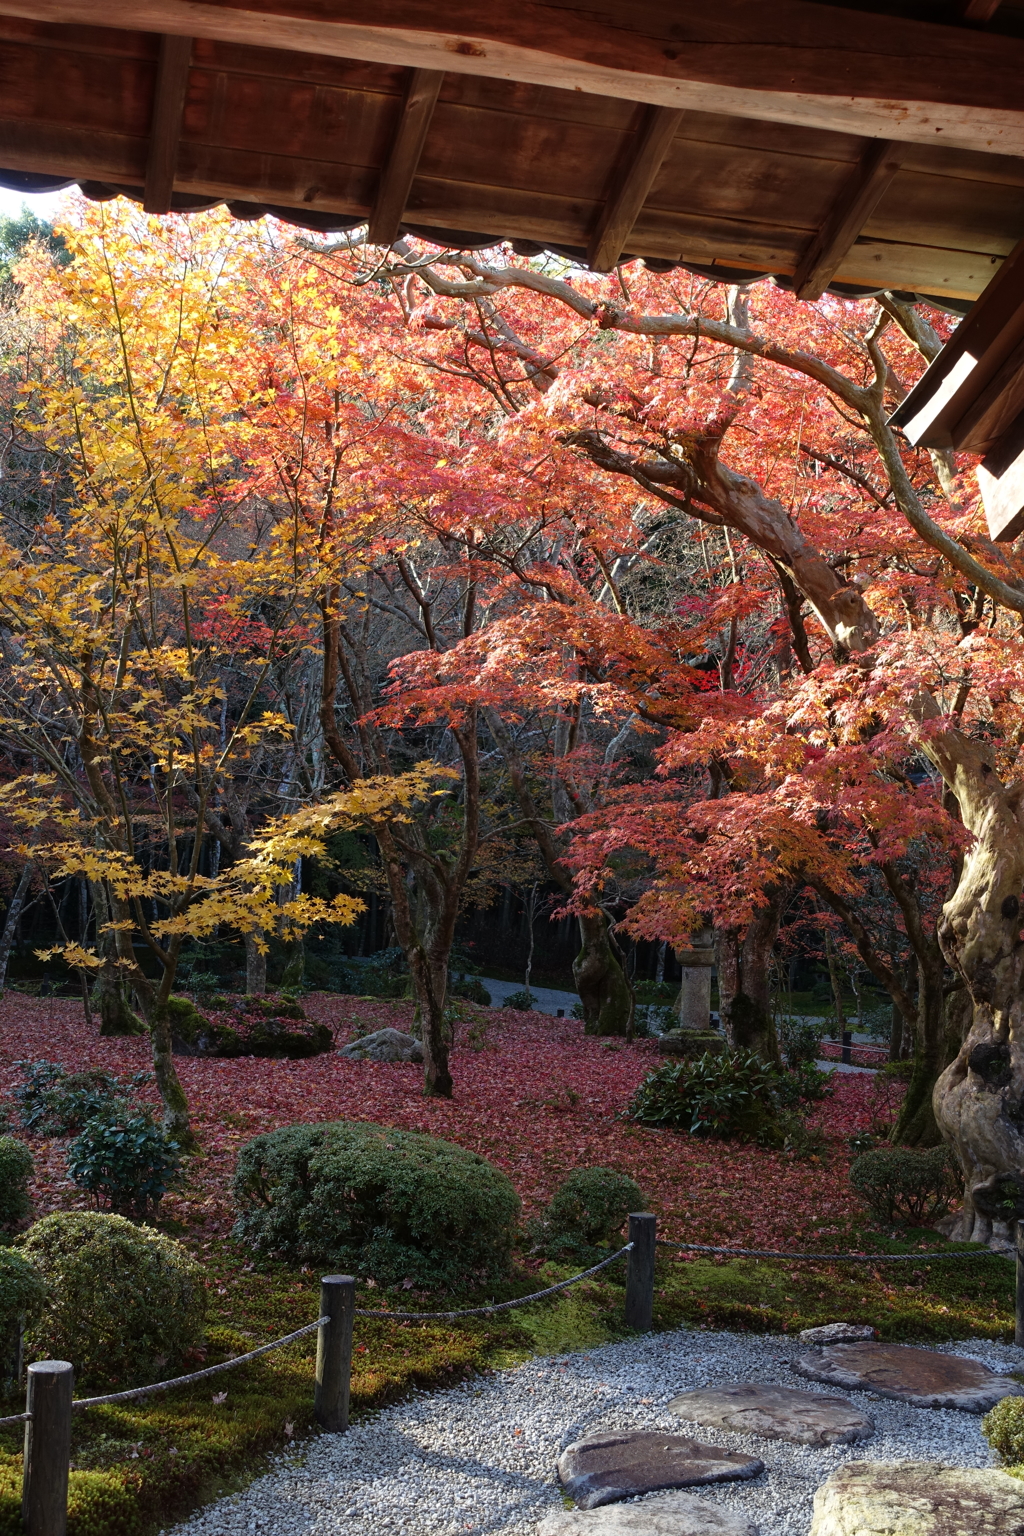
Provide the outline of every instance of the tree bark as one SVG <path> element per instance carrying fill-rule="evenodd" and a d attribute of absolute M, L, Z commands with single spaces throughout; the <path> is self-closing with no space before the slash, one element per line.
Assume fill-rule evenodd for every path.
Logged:
<path fill-rule="evenodd" d="M 602 911 L 589 915 L 581 915 L 578 920 L 582 946 L 573 962 L 573 976 L 583 1009 L 585 1034 L 597 1036 L 628 1036 L 633 1010 L 632 993 L 622 969 L 612 949 L 607 916 Z"/>
<path fill-rule="evenodd" d="M 267 989 L 267 954 L 259 948 L 257 940 L 263 936 L 254 932 L 244 933 L 244 940 L 246 963 L 246 994 L 252 996 L 263 996 Z"/>
<path fill-rule="evenodd" d="M 131 1007 L 121 969 L 117 965 L 117 944 L 114 935 L 105 927 L 110 921 L 110 907 L 104 887 L 99 881 L 92 883 L 93 900 L 96 913 L 97 945 L 103 962 L 96 974 L 91 1000 L 100 1016 L 100 1035 L 113 1037 L 146 1034 L 146 1026 Z"/>
<path fill-rule="evenodd" d="M 789 889 L 767 891 L 768 904 L 760 909 L 745 931 L 737 929 L 717 929 L 715 939 L 721 1020 L 728 1042 L 733 1049 L 754 1052 L 764 1060 L 781 1067 L 781 1054 L 771 1009 L 769 980 L 771 954 L 777 937 L 782 908 Z"/>
<path fill-rule="evenodd" d="M 30 858 L 24 866 L 8 907 L 3 930 L 0 940 L 0 995 L 2 997 L 6 982 L 6 974 L 10 953 L 14 943 L 18 922 L 31 882 L 34 864 Z"/>

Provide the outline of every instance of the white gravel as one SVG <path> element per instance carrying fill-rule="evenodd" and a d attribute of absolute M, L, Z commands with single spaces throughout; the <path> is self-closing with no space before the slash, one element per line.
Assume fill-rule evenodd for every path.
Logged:
<path fill-rule="evenodd" d="M 760 1456 L 767 1470 L 755 1481 L 693 1491 L 757 1521 L 761 1536 L 807 1536 L 813 1492 L 843 1460 L 931 1460 L 981 1467 L 997 1464 L 980 1432 L 980 1416 L 953 1410 L 923 1410 L 858 1392 L 847 1394 L 875 1418 L 875 1437 L 855 1445 L 819 1449 L 683 1424 L 665 1411 L 667 1401 L 682 1390 L 740 1380 L 777 1382 L 819 1393 L 830 1389 L 795 1376 L 787 1362 L 806 1346 L 789 1337 L 688 1330 L 657 1334 L 579 1354 L 547 1357 L 442 1392 L 422 1393 L 357 1424 L 345 1436 L 319 1435 L 276 1459 L 273 1470 L 240 1494 L 212 1504 L 164 1536 L 235 1536 L 244 1531 L 293 1536 L 533 1536 L 545 1511 L 563 1506 L 554 1471 L 556 1456 L 568 1442 L 603 1428 L 669 1428 Z M 939 1346 L 947 1353 L 970 1356 L 1001 1372 L 1024 1371 L 1024 1349 L 981 1340 Z"/>

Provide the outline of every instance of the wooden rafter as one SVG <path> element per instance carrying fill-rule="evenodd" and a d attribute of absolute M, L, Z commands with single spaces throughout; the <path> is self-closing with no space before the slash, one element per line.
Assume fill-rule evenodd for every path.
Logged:
<path fill-rule="evenodd" d="M 368 234 L 372 243 L 389 246 L 396 240 L 411 188 L 422 153 L 444 75 L 441 71 L 414 69 L 410 78 L 397 129 L 387 161 L 382 171 L 377 193 L 369 221 Z"/>
<path fill-rule="evenodd" d="M 661 107 L 647 107 L 637 135 L 633 153 L 617 177 L 590 241 L 587 262 L 594 271 L 610 271 L 616 266 L 625 248 L 630 233 L 654 183 L 684 114 L 681 110 Z"/>
<path fill-rule="evenodd" d="M 972 23 L 981 24 L 987 23 L 995 14 L 1001 4 L 1001 0 L 960 0 L 960 10 L 964 19 Z"/>
<path fill-rule="evenodd" d="M 164 35 L 161 40 L 156 79 L 149 148 L 146 167 L 143 208 L 150 214 L 163 214 L 170 211 L 188 81 L 193 38 L 179 35 Z"/>
<path fill-rule="evenodd" d="M 882 140 L 870 143 L 865 149 L 858 164 L 837 198 L 823 226 L 809 244 L 795 273 L 794 286 L 798 297 L 807 300 L 819 299 L 855 242 L 900 166 L 899 150 L 895 144 Z"/>
<path fill-rule="evenodd" d="M 894 15 L 885 17 L 805 0 L 733 0 L 719 8 L 700 0 L 675 0 L 671 7 L 635 0 L 607 0 L 581 24 L 577 7 L 531 0 L 511 6 L 482 7 L 477 0 L 451 0 L 441 9 L 431 0 L 346 0 L 343 20 L 315 0 L 262 0 L 217 4 L 202 0 L 103 0 L 103 27 L 188 35 L 245 45 L 487 76 L 668 106 L 994 153 L 1024 154 L 1024 115 L 1020 93 L 1024 40 Z M 97 0 L 0 0 L 0 14 L 59 24 L 96 27 Z"/>

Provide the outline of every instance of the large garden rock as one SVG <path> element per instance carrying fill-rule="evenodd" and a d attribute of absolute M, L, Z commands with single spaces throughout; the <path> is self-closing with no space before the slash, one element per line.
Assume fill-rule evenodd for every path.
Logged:
<path fill-rule="evenodd" d="M 758 1536 L 757 1527 L 743 1515 L 722 1510 L 710 1501 L 682 1493 L 673 1493 L 649 1499 L 637 1504 L 616 1504 L 592 1510 L 551 1511 L 538 1528 L 537 1536 Z"/>
<path fill-rule="evenodd" d="M 884 1463 L 850 1462 L 836 1470 L 816 1492 L 810 1536 L 1024 1536 L 1024 1484 L 1002 1472 L 924 1462 Z"/>
<path fill-rule="evenodd" d="M 872 1326 L 865 1324 L 854 1324 L 846 1322 L 836 1322 L 802 1330 L 797 1334 L 800 1341 L 824 1346 L 832 1344 L 875 1339 L 877 1330 Z"/>
<path fill-rule="evenodd" d="M 862 1342 L 832 1346 L 797 1357 L 792 1368 L 804 1377 L 848 1389 L 870 1390 L 882 1397 L 896 1399 L 920 1407 L 953 1408 L 983 1414 L 1004 1397 L 1024 1394 L 1024 1385 L 1008 1377 L 999 1376 L 979 1362 L 926 1349 L 884 1343 Z"/>
<path fill-rule="evenodd" d="M 775 1385 L 747 1383 L 736 1383 L 713 1388 L 693 1390 L 676 1397 L 668 1404 L 669 1411 L 684 1420 L 739 1433 L 749 1433 L 811 1446 L 852 1443 L 870 1437 L 874 1432 L 874 1421 L 844 1398 Z"/>
<path fill-rule="evenodd" d="M 382 1062 L 423 1062 L 423 1047 L 413 1036 L 393 1028 L 385 1028 L 367 1035 L 341 1048 L 338 1054 L 349 1059 Z"/>
<path fill-rule="evenodd" d="M 688 1487 L 756 1477 L 764 1468 L 761 1460 L 671 1433 L 659 1431 L 610 1431 L 592 1435 L 569 1445 L 558 1460 L 558 1474 L 568 1494 L 585 1510 L 657 1490 Z"/>

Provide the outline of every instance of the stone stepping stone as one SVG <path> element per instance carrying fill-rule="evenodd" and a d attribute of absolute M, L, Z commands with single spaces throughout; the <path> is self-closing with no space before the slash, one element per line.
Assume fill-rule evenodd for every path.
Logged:
<path fill-rule="evenodd" d="M 998 1375 L 976 1361 L 921 1348 L 883 1343 L 864 1342 L 835 1345 L 800 1356 L 792 1362 L 792 1368 L 803 1377 L 847 1389 L 866 1390 L 920 1407 L 953 1408 L 984 1414 L 1005 1396 L 1024 1396 L 1024 1385 L 1011 1378 Z"/>
<path fill-rule="evenodd" d="M 930 1462 L 875 1463 L 849 1462 L 834 1472 L 816 1492 L 810 1536 L 1024 1536 L 1024 1483 L 1000 1471 L 947 1466 Z"/>
<path fill-rule="evenodd" d="M 874 1421 L 846 1399 L 777 1385 L 746 1383 L 735 1383 L 712 1388 L 694 1390 L 675 1397 L 668 1405 L 668 1411 L 685 1420 L 720 1429 L 752 1434 L 812 1446 L 852 1443 L 870 1437 L 875 1431 Z"/>
<path fill-rule="evenodd" d="M 658 1490 L 698 1486 L 756 1477 L 765 1469 L 761 1460 L 666 1431 L 610 1431 L 589 1436 L 568 1446 L 557 1461 L 559 1479 L 576 1504 L 585 1510 Z"/>
<path fill-rule="evenodd" d="M 824 1346 L 829 1344 L 876 1339 L 876 1329 L 870 1325 L 861 1325 L 844 1322 L 838 1322 L 801 1330 L 798 1335 L 800 1341 Z"/>
<path fill-rule="evenodd" d="M 721 1509 L 710 1501 L 682 1493 L 675 1493 L 648 1499 L 638 1504 L 614 1504 L 593 1510 L 551 1511 L 538 1527 L 537 1536 L 758 1536 L 757 1526 L 743 1515 Z"/>

